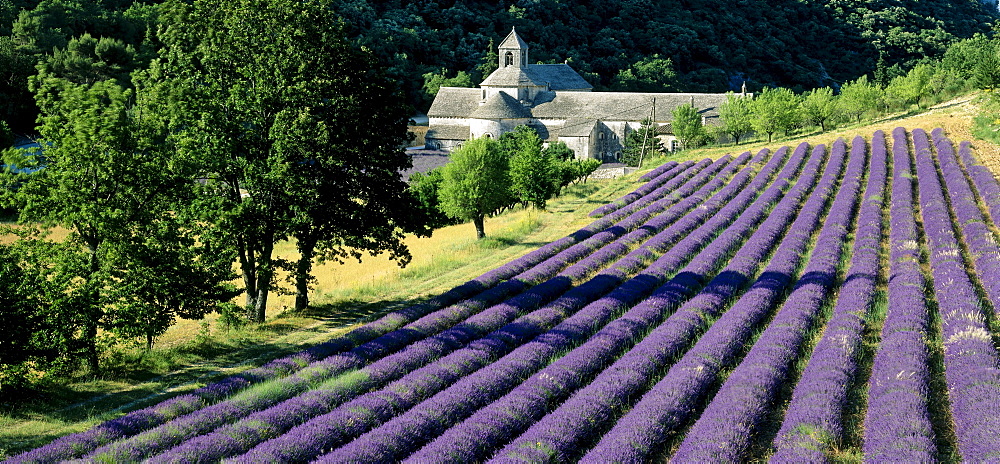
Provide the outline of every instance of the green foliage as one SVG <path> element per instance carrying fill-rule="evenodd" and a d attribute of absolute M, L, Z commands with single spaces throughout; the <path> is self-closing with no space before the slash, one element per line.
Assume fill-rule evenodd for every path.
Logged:
<path fill-rule="evenodd" d="M 749 134 L 753 129 L 753 99 L 742 95 L 738 95 L 731 92 L 727 94 L 727 100 L 719 108 L 720 119 L 722 120 L 722 132 L 732 138 L 736 144 L 739 144 L 741 138 Z"/>
<path fill-rule="evenodd" d="M 478 239 L 485 237 L 483 218 L 512 203 L 507 158 L 496 140 L 484 137 L 471 140 L 452 153 L 450 163 L 443 167 L 443 181 L 440 186 L 439 195 L 441 210 L 447 214 L 458 219 L 474 221 Z"/>
<path fill-rule="evenodd" d="M 689 104 L 676 107 L 673 112 L 672 127 L 674 134 L 681 143 L 684 149 L 694 148 L 705 142 L 707 134 L 702 124 L 702 117 L 696 108 Z"/>
<path fill-rule="evenodd" d="M 475 68 L 477 73 L 478 78 L 477 82 L 483 81 L 499 67 L 499 58 L 498 51 L 493 39 L 491 38 L 480 62 Z"/>
<path fill-rule="evenodd" d="M 622 162 L 629 166 L 640 166 L 644 157 L 652 156 L 663 152 L 663 148 L 659 140 L 656 136 L 656 128 L 652 120 L 648 119 L 643 120 L 639 129 L 630 131 L 626 135 L 625 145 L 622 155 Z"/>
<path fill-rule="evenodd" d="M 0 120 L 7 121 L 13 130 L 20 132 L 28 132 L 33 128 L 33 124 L 37 111 L 32 94 L 28 87 L 29 76 L 35 74 L 35 58 L 21 49 L 11 37 L 0 36 Z"/>
<path fill-rule="evenodd" d="M 915 104 L 922 109 L 926 107 L 928 92 L 930 84 L 935 72 L 934 67 L 928 64 L 920 64 L 911 69 L 906 75 L 894 77 L 885 88 L 885 99 L 889 107 L 898 110 L 905 110 Z"/>
<path fill-rule="evenodd" d="M 874 113 L 878 110 L 884 97 L 884 91 L 876 84 L 869 81 L 867 76 L 862 76 L 855 80 L 844 84 L 841 89 L 839 99 L 839 106 L 844 116 L 855 119 L 859 124 L 863 117 Z"/>
<path fill-rule="evenodd" d="M 458 71 L 455 77 L 448 78 L 446 74 L 450 74 L 447 70 L 442 68 L 439 72 L 431 72 L 423 74 L 423 88 L 428 102 L 432 101 L 439 91 L 440 87 L 462 87 L 469 88 L 474 86 L 470 75 L 464 71 Z"/>
<path fill-rule="evenodd" d="M 14 134 L 6 122 L 7 121 L 0 120 L 0 151 L 14 145 L 15 139 Z"/>
<path fill-rule="evenodd" d="M 766 88 L 756 96 L 751 107 L 752 113 L 751 125 L 756 133 L 768 135 L 768 142 L 770 143 L 774 133 L 783 132 L 787 135 L 788 132 L 797 127 L 801 119 L 798 113 L 800 98 L 787 88 Z"/>
<path fill-rule="evenodd" d="M 103 80 L 114 79 L 120 86 L 130 86 L 130 73 L 136 68 L 135 57 L 136 53 L 133 46 L 112 38 L 95 38 L 86 32 L 82 36 L 71 39 L 65 48 L 58 48 L 40 64 L 42 72 L 79 84 L 90 84 Z"/>
<path fill-rule="evenodd" d="M 542 150 L 542 142 L 535 130 L 525 125 L 520 125 L 513 131 L 505 133 L 498 140 L 502 150 L 509 158 L 509 173 L 511 181 L 511 194 L 522 204 L 532 204 L 536 209 L 545 210 L 546 201 L 556 193 L 555 189 L 558 184 L 555 162 L 549 151 Z"/>
<path fill-rule="evenodd" d="M 49 297 L 46 311 L 74 312 L 72 349 L 65 356 L 83 356 L 93 372 L 98 370 L 100 328 L 125 337 L 143 336 L 149 341 L 164 332 L 176 316 L 199 318 L 221 301 L 232 297 L 224 283 L 231 278 L 232 255 L 207 251 L 198 246 L 191 230 L 179 228 L 175 223 L 180 217 L 174 203 L 185 198 L 193 179 L 190 165 L 173 157 L 149 137 L 133 107 L 133 93 L 111 80 L 79 85 L 43 71 L 31 81 L 42 115 L 40 119 L 41 144 L 44 148 L 44 168 L 29 175 L 5 174 L 4 203 L 18 208 L 20 223 L 44 227 L 63 226 L 72 232 L 62 245 L 46 249 L 45 262 L 34 262 L 46 276 L 46 284 L 35 289 Z M 30 166 L 38 159 L 30 156 L 15 161 L 18 166 Z"/>
<path fill-rule="evenodd" d="M 820 126 L 822 131 L 826 131 L 829 123 L 836 120 L 839 116 L 838 112 L 839 110 L 837 97 L 835 97 L 831 88 L 827 87 L 814 89 L 804 95 L 801 104 L 801 114 L 804 122 L 807 124 Z"/>
<path fill-rule="evenodd" d="M 677 77 L 671 58 L 662 58 L 658 53 L 644 58 L 630 67 L 619 71 L 612 81 L 611 88 L 618 91 L 641 92 L 672 92 L 678 89 Z"/>
<path fill-rule="evenodd" d="M 306 303 L 313 259 L 360 258 L 362 251 L 388 252 L 390 258 L 405 264 L 411 258 L 402 240 L 403 232 L 422 230 L 415 203 L 397 173 L 411 164 L 402 148 L 408 139 L 406 128 L 408 113 L 391 80 L 384 78 L 370 54 L 345 40 L 343 26 L 325 0 L 271 2 L 206 0 L 192 2 L 170 1 L 163 4 L 158 38 L 164 47 L 144 77 L 143 94 L 150 99 L 150 111 L 166 124 L 161 128 L 166 143 L 183 157 L 202 160 L 199 176 L 208 180 L 190 210 L 205 227 L 200 239 L 237 257 L 252 321 L 263 322 L 269 294 L 277 287 L 276 270 L 289 268 L 296 277 L 297 308 Z M 302 257 L 294 265 L 273 256 L 276 242 L 294 237 Z"/>
<path fill-rule="evenodd" d="M 578 5 L 554 0 L 491 3 L 477 2 L 363 2 L 355 0 L 337 0 L 334 7 L 353 26 L 349 35 L 375 52 L 385 64 L 391 76 L 405 83 L 411 104 L 423 103 L 422 74 L 440 69 L 462 70 L 480 78 L 488 75 L 497 62 L 491 42 L 499 43 L 514 26 L 531 47 L 531 62 L 570 64 L 598 89 L 623 88 L 659 81 L 657 74 L 643 76 L 643 63 L 670 59 L 676 79 L 657 89 L 703 92 L 735 91 L 748 75 L 751 89 L 778 85 L 800 91 L 848 81 L 864 74 L 875 75 L 879 67 L 907 70 L 928 56 L 937 57 L 953 40 L 987 32 L 997 16 L 984 3 L 937 0 L 904 3 L 884 1 L 840 0 L 826 2 L 749 0 L 741 2 L 700 1 L 678 8 L 677 2 L 628 2 L 597 0 Z"/>
<path fill-rule="evenodd" d="M 427 217 L 427 224 L 431 229 L 435 229 L 450 225 L 456 224 L 455 219 L 443 213 L 440 208 L 439 199 L 439 192 L 441 184 L 443 181 L 443 167 L 438 167 L 426 173 L 414 173 L 410 178 L 409 188 L 419 207 Z"/>

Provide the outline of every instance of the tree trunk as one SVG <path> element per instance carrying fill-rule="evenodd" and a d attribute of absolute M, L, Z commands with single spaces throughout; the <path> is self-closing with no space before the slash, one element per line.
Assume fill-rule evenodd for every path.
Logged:
<path fill-rule="evenodd" d="M 473 221 L 476 228 L 477 235 L 477 239 L 482 239 L 485 237 L 484 222 L 484 216 L 480 215 L 473 218 Z"/>
<path fill-rule="evenodd" d="M 90 286 L 90 301 L 84 303 L 88 306 L 85 310 L 89 316 L 84 328 L 83 339 L 86 351 L 85 357 L 91 374 L 95 375 L 99 374 L 99 355 L 96 344 L 98 328 L 103 312 L 100 306 L 100 286 L 94 281 L 100 270 L 100 263 L 98 255 L 98 250 L 100 246 L 100 241 L 92 239 L 88 241 L 89 254 L 89 272 L 86 285 Z"/>
<path fill-rule="evenodd" d="M 313 237 L 304 237 L 297 240 L 297 245 L 300 255 L 299 259 L 296 266 L 296 296 L 294 310 L 299 311 L 305 310 L 309 305 L 309 281 L 311 276 L 312 264 L 316 242 Z"/>
<path fill-rule="evenodd" d="M 97 330 L 97 325 L 96 320 L 92 320 L 88 321 L 85 328 L 84 341 L 86 344 L 86 353 L 85 358 L 90 372 L 93 376 L 99 374 L 99 357 L 96 344 Z"/>

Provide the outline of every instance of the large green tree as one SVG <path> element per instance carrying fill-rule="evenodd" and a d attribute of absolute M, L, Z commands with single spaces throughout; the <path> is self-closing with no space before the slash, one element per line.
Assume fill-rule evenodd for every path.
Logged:
<path fill-rule="evenodd" d="M 412 229 L 411 200 L 398 172 L 411 164 L 402 148 L 408 139 L 406 124 L 408 113 L 392 82 L 381 75 L 373 56 L 345 40 L 343 27 L 327 1 L 208 0 L 187 2 L 177 0 L 163 3 L 158 39 L 164 44 L 141 90 L 160 102 L 158 113 L 167 124 L 168 141 L 175 151 L 202 159 L 203 193 L 190 207 L 202 213 L 201 222 L 210 225 L 200 238 L 220 249 L 235 251 L 246 294 L 245 306 L 252 321 L 264 321 L 269 296 L 277 285 L 278 270 L 284 268 L 294 272 L 300 298 L 296 304 L 304 305 L 313 258 L 360 257 L 359 250 L 388 253 L 404 263 L 410 257 L 402 241 L 402 231 Z M 295 237 L 301 256 L 297 263 L 281 260 L 274 254 L 276 242 Z"/>
<path fill-rule="evenodd" d="M 219 302 L 232 297 L 224 282 L 230 278 L 231 260 L 216 261 L 220 254 L 206 252 L 195 240 L 194 231 L 177 226 L 182 217 L 174 206 L 185 198 L 194 182 L 189 163 L 174 157 L 142 127 L 143 112 L 136 110 L 133 93 L 111 80 L 79 85 L 43 71 L 32 81 L 41 113 L 39 129 L 44 156 L 28 155 L 12 161 L 23 168 L 44 159 L 44 168 L 29 174 L 6 173 L 3 195 L 5 203 L 18 209 L 20 223 L 47 228 L 59 226 L 71 231 L 63 245 L 50 255 L 51 262 L 35 264 L 46 268 L 47 282 L 62 282 L 63 288 L 53 294 L 65 295 L 49 304 L 71 308 L 75 315 L 74 343 L 92 371 L 99 370 L 98 330 L 103 329 L 128 337 L 144 335 L 148 343 L 171 324 L 175 316 L 199 318 Z M 156 317 L 137 316 L 137 308 Z"/>
<path fill-rule="evenodd" d="M 443 167 L 443 180 L 439 189 L 440 208 L 447 214 L 458 219 L 471 220 L 475 225 L 478 240 L 485 237 L 484 218 L 502 208 L 511 204 L 510 180 L 508 162 L 507 158 L 496 140 L 484 137 L 470 140 L 451 154 L 451 162 Z"/>

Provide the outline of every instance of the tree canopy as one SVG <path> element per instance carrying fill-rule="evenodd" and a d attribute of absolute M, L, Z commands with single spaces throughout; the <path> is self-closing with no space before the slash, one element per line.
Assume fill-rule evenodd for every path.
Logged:
<path fill-rule="evenodd" d="M 507 157 L 496 140 L 484 137 L 470 140 L 451 154 L 451 162 L 443 167 L 443 178 L 439 192 L 439 203 L 442 211 L 457 219 L 473 221 L 479 240 L 485 237 L 484 219 L 488 215 L 512 203 Z"/>
<path fill-rule="evenodd" d="M 276 285 L 277 269 L 292 267 L 274 256 L 276 242 L 295 237 L 304 259 L 294 268 L 306 281 L 313 253 L 329 258 L 358 257 L 361 250 L 388 253 L 405 264 L 409 257 L 401 233 L 422 228 L 411 214 L 413 201 L 398 173 L 411 165 L 405 153 L 407 110 L 393 83 L 384 77 L 370 54 L 346 41 L 341 23 L 326 1 L 205 0 L 192 2 L 168 1 L 162 6 L 159 39 L 163 45 L 144 80 L 142 91 L 150 95 L 170 130 L 166 140 L 179 154 L 201 157 L 204 188 L 192 207 L 203 214 L 201 222 L 214 226 L 203 231 L 202 239 L 223 250 L 234 250 L 242 274 L 249 317 L 263 322 L 268 297 Z"/>

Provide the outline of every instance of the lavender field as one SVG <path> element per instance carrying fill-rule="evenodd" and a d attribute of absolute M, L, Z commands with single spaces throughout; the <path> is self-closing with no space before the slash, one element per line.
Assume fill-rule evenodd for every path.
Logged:
<path fill-rule="evenodd" d="M 347 335 L 77 433 L 12 458 L 8 462 L 414 462 L 694 462 L 945 461 L 1000 462 L 1000 229 L 1000 186 L 992 173 L 976 163 L 969 143 L 954 144 L 942 131 L 897 130 L 815 146 L 802 145 L 695 162 L 670 162 L 645 175 L 635 191 L 592 212 L 592 224 L 420 304 L 386 314 Z"/>

